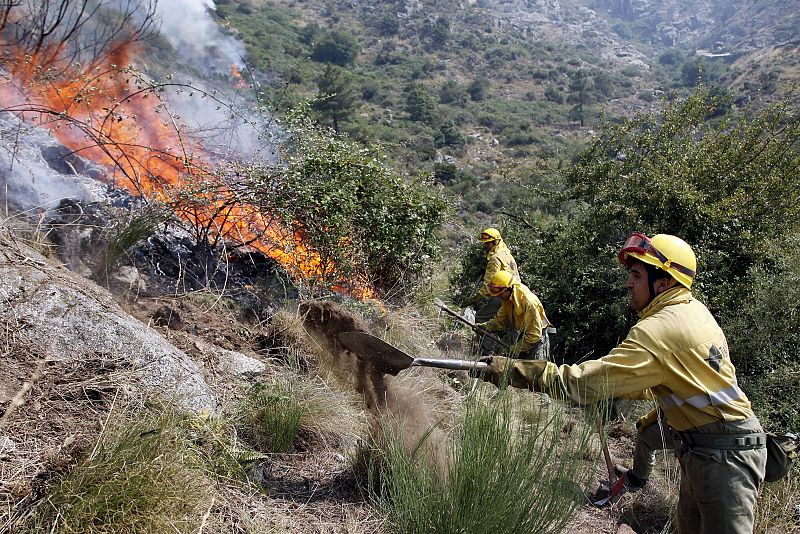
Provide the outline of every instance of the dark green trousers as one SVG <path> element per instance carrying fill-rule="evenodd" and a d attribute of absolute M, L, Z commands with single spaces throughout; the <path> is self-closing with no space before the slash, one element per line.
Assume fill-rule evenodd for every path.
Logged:
<path fill-rule="evenodd" d="M 754 508 L 759 487 L 764 478 L 766 459 L 766 449 L 744 450 L 723 450 L 695 446 L 687 447 L 677 438 L 674 447 L 680 463 L 681 478 L 678 511 L 678 532 L 682 534 L 752 534 L 754 525 Z M 722 434 L 737 434 L 761 432 L 761 426 L 756 417 L 742 422 L 709 424 L 698 429 L 701 433 Z"/>

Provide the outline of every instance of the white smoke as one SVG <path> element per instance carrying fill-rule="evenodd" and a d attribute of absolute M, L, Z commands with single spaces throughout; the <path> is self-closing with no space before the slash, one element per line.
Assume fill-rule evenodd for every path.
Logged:
<path fill-rule="evenodd" d="M 271 141 L 278 136 L 278 127 L 270 119 L 261 119 L 247 111 L 248 89 L 232 89 L 231 65 L 242 65 L 243 47 L 233 36 L 224 33 L 217 24 L 211 12 L 215 8 L 213 0 L 160 0 L 157 5 L 161 33 L 175 49 L 177 58 L 183 63 L 168 66 L 175 80 L 203 89 L 189 96 L 192 91 L 166 91 L 159 97 L 167 102 L 171 112 L 180 118 L 174 122 L 184 125 L 180 135 L 203 141 L 204 148 L 221 160 L 275 161 L 275 142 Z M 1 114 L 0 119 L 0 200 L 18 210 L 48 211 L 57 206 L 61 199 L 68 198 L 89 202 L 108 201 L 107 186 L 100 179 L 110 171 L 76 156 L 58 142 L 49 130 L 24 124 L 9 114 Z M 132 1 L 144 6 L 151 0 L 108 0 L 122 9 L 130 7 Z M 214 98 L 201 98 L 201 93 L 214 94 Z M 191 78 L 186 72 L 196 73 Z M 197 79 L 198 71 L 204 77 Z"/>
<path fill-rule="evenodd" d="M 223 33 L 211 14 L 215 7 L 213 0 L 160 0 L 157 6 L 158 14 L 161 20 L 161 33 L 175 48 L 180 58 L 189 64 L 211 68 L 227 74 L 232 64 L 240 65 L 244 56 L 244 49 L 241 43 L 231 36 Z"/>
<path fill-rule="evenodd" d="M 207 93 L 212 93 L 223 102 L 215 102 L 210 99 L 200 99 L 196 92 L 194 98 L 187 98 L 186 93 L 169 95 L 170 108 L 190 127 L 193 137 L 202 139 L 205 148 L 220 157 L 242 160 L 275 160 L 274 143 L 270 140 L 277 135 L 275 126 L 267 119 L 260 119 L 246 110 L 248 95 L 244 89 L 231 90 L 232 67 L 240 67 L 244 62 L 245 51 L 243 45 L 232 36 L 223 32 L 213 16 L 213 12 L 216 8 L 213 0 L 160 0 L 157 5 L 161 34 L 172 44 L 182 65 L 174 65 L 174 70 L 198 72 L 204 76 L 200 79 L 181 74 L 189 83 Z"/>

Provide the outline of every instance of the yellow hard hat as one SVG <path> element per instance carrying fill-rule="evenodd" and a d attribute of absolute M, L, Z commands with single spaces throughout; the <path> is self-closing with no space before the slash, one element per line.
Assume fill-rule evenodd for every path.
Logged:
<path fill-rule="evenodd" d="M 482 242 L 489 242 L 502 239 L 499 231 L 495 228 L 487 228 L 480 234 L 479 239 Z"/>
<path fill-rule="evenodd" d="M 677 281 L 685 287 L 690 288 L 696 275 L 696 257 L 690 245 L 678 237 L 667 234 L 657 234 L 650 239 L 644 234 L 636 232 L 630 236 L 618 254 L 619 262 L 626 264 L 629 257 L 637 259 L 645 263 L 659 268 L 667 272 Z"/>
<path fill-rule="evenodd" d="M 512 273 L 508 271 L 499 271 L 495 273 L 487 287 L 488 292 L 493 296 L 497 296 L 513 285 L 513 281 L 514 277 Z"/>

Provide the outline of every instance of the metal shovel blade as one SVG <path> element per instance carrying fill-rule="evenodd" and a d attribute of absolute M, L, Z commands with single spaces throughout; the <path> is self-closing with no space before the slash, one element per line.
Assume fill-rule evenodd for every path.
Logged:
<path fill-rule="evenodd" d="M 349 350 L 357 354 L 362 360 L 371 362 L 378 371 L 387 374 L 396 375 L 401 371 L 412 366 L 425 366 L 457 370 L 486 370 L 490 367 L 487 363 L 464 360 L 417 358 L 411 356 L 381 339 L 364 332 L 339 332 L 338 337 L 341 343 Z"/>
<path fill-rule="evenodd" d="M 339 333 L 338 337 L 341 343 L 349 350 L 357 354 L 361 359 L 371 362 L 378 371 L 393 375 L 397 375 L 402 370 L 412 366 L 414 358 L 379 338 L 363 332 L 352 331 Z"/>

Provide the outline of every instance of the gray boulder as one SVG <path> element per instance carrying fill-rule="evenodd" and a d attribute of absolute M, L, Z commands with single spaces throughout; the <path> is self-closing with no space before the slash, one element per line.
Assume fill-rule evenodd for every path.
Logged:
<path fill-rule="evenodd" d="M 183 409 L 197 412 L 216 410 L 216 400 L 198 367 L 185 353 L 175 347 L 146 325 L 127 314 L 115 303 L 109 293 L 92 282 L 77 276 L 61 266 L 54 265 L 38 253 L 17 240 L 4 228 L 0 228 L 0 298 L 3 302 L 0 312 L 0 320 L 15 330 L 15 343 L 24 345 L 30 352 L 43 358 L 64 360 L 110 359 L 131 373 L 119 373 L 131 383 L 126 385 L 170 400 Z"/>

